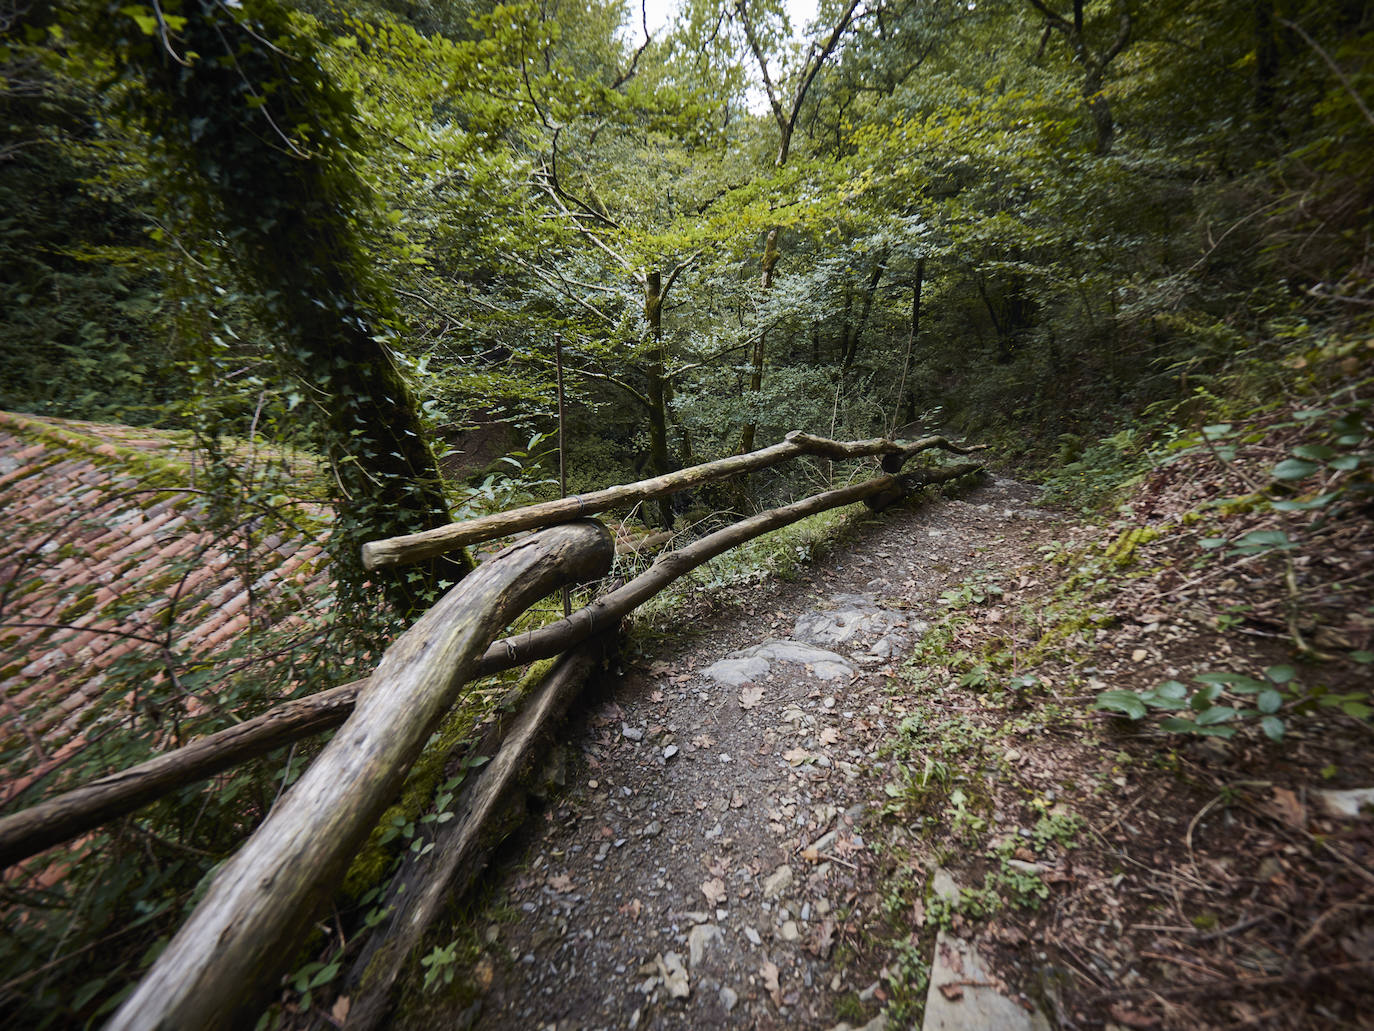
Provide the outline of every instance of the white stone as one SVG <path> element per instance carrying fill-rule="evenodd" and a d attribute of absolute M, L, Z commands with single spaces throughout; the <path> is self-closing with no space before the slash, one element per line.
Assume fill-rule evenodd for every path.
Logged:
<path fill-rule="evenodd" d="M 699 967 L 705 958 L 708 949 L 714 944 L 719 944 L 724 940 L 719 926 L 709 923 L 702 923 L 694 926 L 688 936 L 689 964 L 692 969 Z"/>
<path fill-rule="evenodd" d="M 794 882 L 794 873 L 789 865 L 781 865 L 766 879 L 763 888 L 764 898 L 771 900 L 781 897 Z"/>

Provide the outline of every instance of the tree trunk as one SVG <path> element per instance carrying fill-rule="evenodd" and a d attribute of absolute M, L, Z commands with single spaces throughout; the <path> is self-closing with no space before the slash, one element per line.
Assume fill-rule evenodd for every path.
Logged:
<path fill-rule="evenodd" d="M 472 673 L 478 657 L 503 625 L 564 582 L 601 575 L 610 565 L 614 548 L 608 532 L 598 524 L 579 523 L 546 531 L 513 545 L 468 576 L 388 649 L 350 719 L 240 851 L 218 872 L 206 895 L 108 1026 L 115 1031 L 137 1028 L 212 1028 L 253 1023 L 263 1000 L 292 959 L 301 938 L 361 842 L 392 799 L 427 740 Z"/>
<path fill-rule="evenodd" d="M 762 261 L 761 288 L 766 293 L 771 289 L 776 265 L 780 257 L 778 242 L 780 228 L 775 226 L 768 231 L 765 241 L 765 249 Z M 749 394 L 757 395 L 761 390 L 766 349 L 766 331 L 761 330 L 756 339 L 752 356 Z M 756 421 L 747 415 L 748 420 L 744 425 L 737 454 L 743 455 L 753 450 L 757 426 Z"/>
<path fill-rule="evenodd" d="M 650 466 L 657 475 L 666 475 L 670 470 L 668 446 L 667 403 L 669 387 L 665 379 L 665 359 L 662 343 L 662 309 L 661 274 L 659 270 L 652 270 L 645 276 L 645 316 L 649 327 L 651 350 L 646 370 L 646 397 L 648 401 L 648 423 L 650 443 Z M 662 529 L 671 530 L 673 523 L 671 503 L 665 497 L 658 504 L 658 523 Z"/>

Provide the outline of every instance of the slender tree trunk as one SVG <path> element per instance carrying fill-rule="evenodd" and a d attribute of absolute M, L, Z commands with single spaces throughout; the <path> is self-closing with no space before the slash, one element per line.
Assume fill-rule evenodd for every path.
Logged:
<path fill-rule="evenodd" d="M 926 260 L 923 256 L 917 262 L 912 299 L 910 333 L 910 349 L 907 360 L 915 351 L 918 340 L 923 286 Z M 915 405 L 916 392 L 914 384 L 906 388 L 905 397 L 905 423 L 910 424 L 916 420 Z"/>
<path fill-rule="evenodd" d="M 652 270 L 645 276 L 645 316 L 649 327 L 651 350 L 646 370 L 650 451 L 650 465 L 656 475 L 663 475 L 671 471 L 668 449 L 668 427 L 667 402 L 671 389 L 664 376 L 665 362 L 662 341 L 662 282 L 660 270 Z M 659 524 L 663 529 L 671 530 L 673 522 L 671 501 L 664 497 L 658 502 Z"/>
<path fill-rule="evenodd" d="M 765 240 L 765 247 L 761 269 L 761 288 L 766 293 L 771 290 L 776 265 L 780 257 L 778 242 L 780 227 L 775 226 L 769 230 Z M 766 331 L 760 331 L 753 350 L 748 391 L 755 396 L 761 391 L 766 349 Z M 751 416 L 742 431 L 738 454 L 744 454 L 753 451 L 757 425 Z M 790 140 L 790 133 L 785 137 Z"/>

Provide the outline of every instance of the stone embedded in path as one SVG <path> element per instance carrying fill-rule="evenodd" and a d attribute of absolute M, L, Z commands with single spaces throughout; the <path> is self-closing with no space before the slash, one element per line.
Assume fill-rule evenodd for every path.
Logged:
<path fill-rule="evenodd" d="M 765 899 L 772 900 L 780 897 L 792 886 L 794 879 L 794 873 L 789 865 L 781 865 L 766 880 L 763 887 L 763 895 Z"/>
<path fill-rule="evenodd" d="M 1028 1012 L 993 986 L 987 967 L 973 945 L 942 930 L 937 940 L 922 1031 L 1050 1031 L 1050 1023 L 1038 1009 Z"/>
<path fill-rule="evenodd" d="M 723 937 L 720 929 L 717 925 L 708 923 L 700 923 L 693 927 L 688 937 L 689 959 L 689 965 L 694 970 L 700 967 L 707 954 L 707 950 L 713 945 L 719 945 L 723 943 Z"/>
<path fill-rule="evenodd" d="M 733 652 L 702 671 L 704 675 L 717 682 L 733 688 L 760 678 L 771 670 L 772 662 L 787 662 L 810 666 L 811 674 L 823 681 L 850 677 L 855 671 L 854 664 L 837 653 L 795 641 L 771 639 L 759 644 Z"/>
<path fill-rule="evenodd" d="M 930 984 L 921 1031 L 985 1031 L 996 1028 L 1000 1031 L 1050 1031 L 1049 1022 L 1037 1008 L 1029 1012 L 997 988 L 983 960 L 973 945 L 943 930 L 938 935 L 931 965 Z M 959 898 L 960 887 L 947 870 L 938 867 L 932 876 L 929 888 L 931 894 L 953 902 Z"/>
<path fill-rule="evenodd" d="M 753 657 L 747 658 L 732 658 L 721 659 L 703 670 L 703 675 L 725 686 L 738 687 L 745 683 L 750 682 L 769 672 L 771 665 L 766 659 Z"/>

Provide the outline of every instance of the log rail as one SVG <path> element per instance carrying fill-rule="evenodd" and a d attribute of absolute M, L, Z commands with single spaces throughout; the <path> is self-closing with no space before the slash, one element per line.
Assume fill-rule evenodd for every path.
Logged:
<path fill-rule="evenodd" d="M 879 439 L 844 442 L 793 432 L 780 444 L 654 478 L 365 545 L 364 562 L 374 569 L 423 560 L 474 543 L 535 529 L 468 575 L 389 648 L 372 677 L 284 704 L 254 719 L 0 819 L 0 869 L 194 782 L 303 737 L 343 726 L 244 846 L 217 873 L 203 899 L 108 1026 L 117 1029 L 250 1026 L 351 856 L 393 797 L 433 731 L 468 681 L 559 654 L 565 659 L 527 708 L 542 715 L 506 740 L 489 780 L 478 779 L 470 813 L 495 811 L 495 799 L 504 798 L 551 717 L 574 696 L 588 669 L 584 644 L 613 632 L 627 614 L 686 573 L 730 548 L 813 514 L 856 502 L 879 510 L 925 485 L 950 481 L 982 469 L 976 462 L 930 466 L 902 474 L 906 460 L 934 448 L 965 455 L 977 450 L 936 435 L 907 443 Z M 615 547 L 606 529 L 586 516 L 687 490 L 708 482 L 761 469 L 803 454 L 838 459 L 879 457 L 884 474 L 755 515 L 658 557 L 645 572 L 560 621 L 493 643 L 493 638 L 531 604 L 567 583 L 597 579 L 609 570 Z M 373 963 L 356 1026 L 374 1026 L 383 1019 L 400 964 L 432 917 L 444 890 L 471 877 L 484 820 L 465 821 L 462 840 L 442 841 L 423 891 L 414 891 L 391 921 L 400 930 Z"/>

